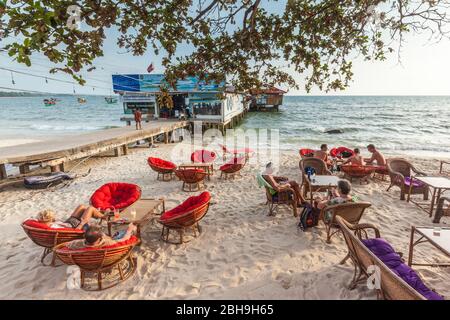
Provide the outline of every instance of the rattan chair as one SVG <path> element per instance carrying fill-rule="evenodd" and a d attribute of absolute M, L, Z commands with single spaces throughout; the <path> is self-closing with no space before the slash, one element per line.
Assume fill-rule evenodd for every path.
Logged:
<path fill-rule="evenodd" d="M 363 244 L 362 240 L 367 239 L 370 231 L 374 232 L 375 238 L 380 238 L 380 233 L 378 229 L 372 225 L 368 224 L 359 224 L 355 225 L 351 224 L 341 217 L 337 215 L 336 221 L 342 232 L 349 250 L 349 256 L 354 265 L 354 275 L 349 287 L 350 289 L 354 289 L 361 282 L 367 282 L 369 275 L 369 271 L 375 266 L 381 273 L 379 278 L 380 282 L 380 287 L 376 288 L 378 297 L 383 299 L 396 300 L 426 300 L 426 298 L 419 293 L 389 268 L 374 254 Z"/>
<path fill-rule="evenodd" d="M 279 206 L 287 206 L 292 207 L 293 215 L 296 216 L 297 214 L 296 208 L 297 204 L 294 198 L 294 190 L 291 188 L 286 188 L 282 191 L 277 191 L 276 195 L 272 195 L 269 188 L 265 186 L 265 189 L 267 200 L 266 204 L 269 206 L 269 215 L 275 215 L 278 210 Z"/>
<path fill-rule="evenodd" d="M 301 173 L 302 177 L 302 181 L 303 193 L 304 198 L 308 198 L 307 197 L 308 192 L 314 192 L 318 190 L 318 187 L 311 186 L 307 176 L 306 171 L 305 173 L 306 168 L 310 167 L 314 169 L 316 175 L 332 175 L 331 171 L 327 169 L 327 164 L 323 160 L 316 158 L 304 158 L 299 162 L 299 166 Z"/>
<path fill-rule="evenodd" d="M 448 161 L 441 160 L 440 163 L 440 168 L 439 172 L 440 174 L 450 176 L 450 171 L 446 171 L 444 167 L 444 165 L 450 165 L 450 162 Z"/>
<path fill-rule="evenodd" d="M 426 174 L 418 170 L 409 162 L 403 159 L 391 159 L 388 163 L 387 167 L 389 172 L 390 180 L 390 185 L 387 189 L 388 192 L 393 186 L 399 187 L 401 192 L 400 197 L 401 200 L 405 200 L 406 196 L 411 189 L 411 194 L 422 194 L 424 200 L 428 200 L 429 189 L 426 184 L 414 184 L 413 173 L 419 176 L 424 176 Z M 410 189 L 410 184 L 411 182 L 413 185 Z"/>
<path fill-rule="evenodd" d="M 246 158 L 242 157 L 240 158 L 235 158 L 231 161 L 222 165 L 219 169 L 221 172 L 220 178 L 225 180 L 229 178 L 233 178 L 237 175 L 241 176 L 240 175 L 240 171 L 244 168 L 246 162 Z"/>
<path fill-rule="evenodd" d="M 80 269 L 80 281 L 82 290 L 94 291 L 103 290 L 114 286 L 129 278 L 136 271 L 136 261 L 132 255 L 132 251 L 135 246 L 141 242 L 136 237 L 135 241 L 126 241 L 130 243 L 118 246 L 112 246 L 109 248 L 93 248 L 74 250 L 67 248 L 65 243 L 56 246 L 54 249 L 56 256 L 67 265 L 77 265 Z M 86 284 L 86 277 L 91 274 L 95 274 L 95 281 L 96 285 L 91 286 Z M 107 286 L 103 285 L 106 279 L 109 283 Z"/>
<path fill-rule="evenodd" d="M 168 181 L 172 180 L 173 175 L 176 168 L 176 165 L 172 162 L 157 158 L 153 157 L 149 157 L 147 161 L 149 165 L 153 171 L 157 172 L 157 180 L 162 181 Z"/>
<path fill-rule="evenodd" d="M 24 221 L 21 226 L 25 232 L 32 241 L 39 246 L 44 247 L 43 253 L 41 257 L 41 264 L 46 265 L 44 261 L 47 255 L 52 254 L 52 250 L 56 245 L 78 239 L 82 239 L 84 237 L 84 233 L 82 230 L 76 229 L 69 230 L 65 229 L 46 229 L 33 227 L 26 225 L 26 221 Z M 56 257 L 53 253 L 50 265 L 55 266 Z"/>
<path fill-rule="evenodd" d="M 333 235 L 340 231 L 340 229 L 336 221 L 336 217 L 342 217 L 348 222 L 352 224 L 358 224 L 365 210 L 371 206 L 371 203 L 365 202 L 349 202 L 335 205 L 327 206 L 322 209 L 320 215 L 321 219 L 324 223 L 326 228 L 327 238 L 326 242 L 331 244 L 331 239 Z"/>
<path fill-rule="evenodd" d="M 360 179 L 360 184 L 364 179 L 368 184 L 368 177 L 373 174 L 376 170 L 376 167 L 368 165 L 342 165 L 340 168 L 341 170 L 350 181 L 351 182 L 353 182 L 353 179 Z"/>
<path fill-rule="evenodd" d="M 439 223 L 441 218 L 444 216 L 450 216 L 450 197 L 441 197 L 438 202 L 437 205 L 437 207 L 434 219 L 433 218 L 433 223 Z"/>
<path fill-rule="evenodd" d="M 182 182 L 183 180 L 182 190 L 188 192 L 193 192 L 201 190 L 205 188 L 204 181 L 207 174 L 203 169 L 193 169 L 187 168 L 189 169 L 176 169 L 175 174 Z"/>
<path fill-rule="evenodd" d="M 210 194 L 205 191 L 204 193 L 196 197 L 202 201 L 199 205 L 192 209 L 188 209 L 188 211 L 183 211 L 174 216 L 164 220 L 164 213 L 158 221 L 163 227 L 161 233 L 161 240 L 169 243 L 176 244 L 180 244 L 184 243 L 184 235 L 187 230 L 191 229 L 195 237 L 201 233 L 201 229 L 199 225 L 199 221 L 205 216 L 208 211 L 210 204 Z M 179 236 L 179 242 L 175 242 L 170 239 L 170 230 L 176 231 Z M 179 207 L 184 206 L 182 203 Z M 177 208 L 171 209 L 176 210 Z"/>

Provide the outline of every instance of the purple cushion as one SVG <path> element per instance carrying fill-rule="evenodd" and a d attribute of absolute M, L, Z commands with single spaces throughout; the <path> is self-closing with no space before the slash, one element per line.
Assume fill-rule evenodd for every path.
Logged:
<path fill-rule="evenodd" d="M 367 248 L 373 253 L 387 266 L 396 274 L 423 296 L 429 300 L 443 300 L 443 297 L 428 288 L 422 281 L 415 271 L 403 262 L 401 258 L 387 241 L 381 238 L 377 238 L 373 239 L 361 240 Z"/>
<path fill-rule="evenodd" d="M 423 187 L 424 185 L 424 183 L 418 180 L 414 179 L 413 182 L 413 187 Z M 411 182 L 411 178 L 409 177 L 405 177 L 404 182 L 406 186 L 410 186 Z"/>

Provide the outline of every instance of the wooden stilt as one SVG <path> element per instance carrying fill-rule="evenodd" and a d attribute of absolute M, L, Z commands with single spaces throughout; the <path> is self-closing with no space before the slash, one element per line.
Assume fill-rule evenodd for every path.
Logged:
<path fill-rule="evenodd" d="M 126 144 L 122 146 L 122 150 L 124 155 L 128 155 L 128 144 L 127 146 Z"/>
<path fill-rule="evenodd" d="M 115 148 L 114 151 L 114 155 L 115 157 L 119 157 L 121 155 L 120 148 Z"/>
<path fill-rule="evenodd" d="M 64 163 L 60 163 L 59 165 L 59 169 L 61 172 L 65 172 L 65 164 Z"/>
<path fill-rule="evenodd" d="M 169 136 L 168 132 L 165 132 L 164 135 L 164 143 L 167 144 L 169 140 Z"/>
<path fill-rule="evenodd" d="M 30 172 L 30 170 L 29 165 L 25 164 L 24 165 L 20 165 L 19 168 L 20 175 L 21 174 L 26 174 Z"/>
<path fill-rule="evenodd" d="M 6 169 L 6 165 L 4 164 L 0 164 L 0 179 L 6 179 L 7 177 Z"/>

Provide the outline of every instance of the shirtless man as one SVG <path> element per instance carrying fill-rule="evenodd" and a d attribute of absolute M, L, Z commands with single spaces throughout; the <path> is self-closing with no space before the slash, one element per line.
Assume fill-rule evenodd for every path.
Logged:
<path fill-rule="evenodd" d="M 343 164 L 359 165 L 363 165 L 363 159 L 361 155 L 360 154 L 360 149 L 358 148 L 356 148 L 352 151 L 354 151 L 354 155 L 345 161 Z"/>
<path fill-rule="evenodd" d="M 313 155 L 314 158 L 318 158 L 322 160 L 327 163 L 328 163 L 328 148 L 327 144 L 322 144 L 320 148 L 320 150 L 316 150 Z"/>
<path fill-rule="evenodd" d="M 367 163 L 365 164 L 374 164 L 375 160 L 376 162 L 376 164 L 380 166 L 385 166 L 386 164 L 386 160 L 384 156 L 379 152 L 373 144 L 369 144 L 367 147 L 368 151 L 373 154 L 372 155 L 371 158 L 366 158 L 363 160 Z"/>
<path fill-rule="evenodd" d="M 135 109 L 134 112 L 134 117 L 136 125 L 136 130 L 142 130 L 142 124 L 141 126 L 142 117 L 142 113 L 137 109 Z"/>

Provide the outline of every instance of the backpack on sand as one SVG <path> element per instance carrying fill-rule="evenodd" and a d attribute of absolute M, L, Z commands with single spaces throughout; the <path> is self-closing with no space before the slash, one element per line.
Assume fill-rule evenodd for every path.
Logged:
<path fill-rule="evenodd" d="M 308 202 L 304 206 L 303 210 L 300 215 L 300 221 L 298 225 L 299 228 L 303 231 L 304 231 L 308 228 L 312 227 L 317 226 L 318 222 L 319 222 L 320 210 L 311 206 Z"/>

